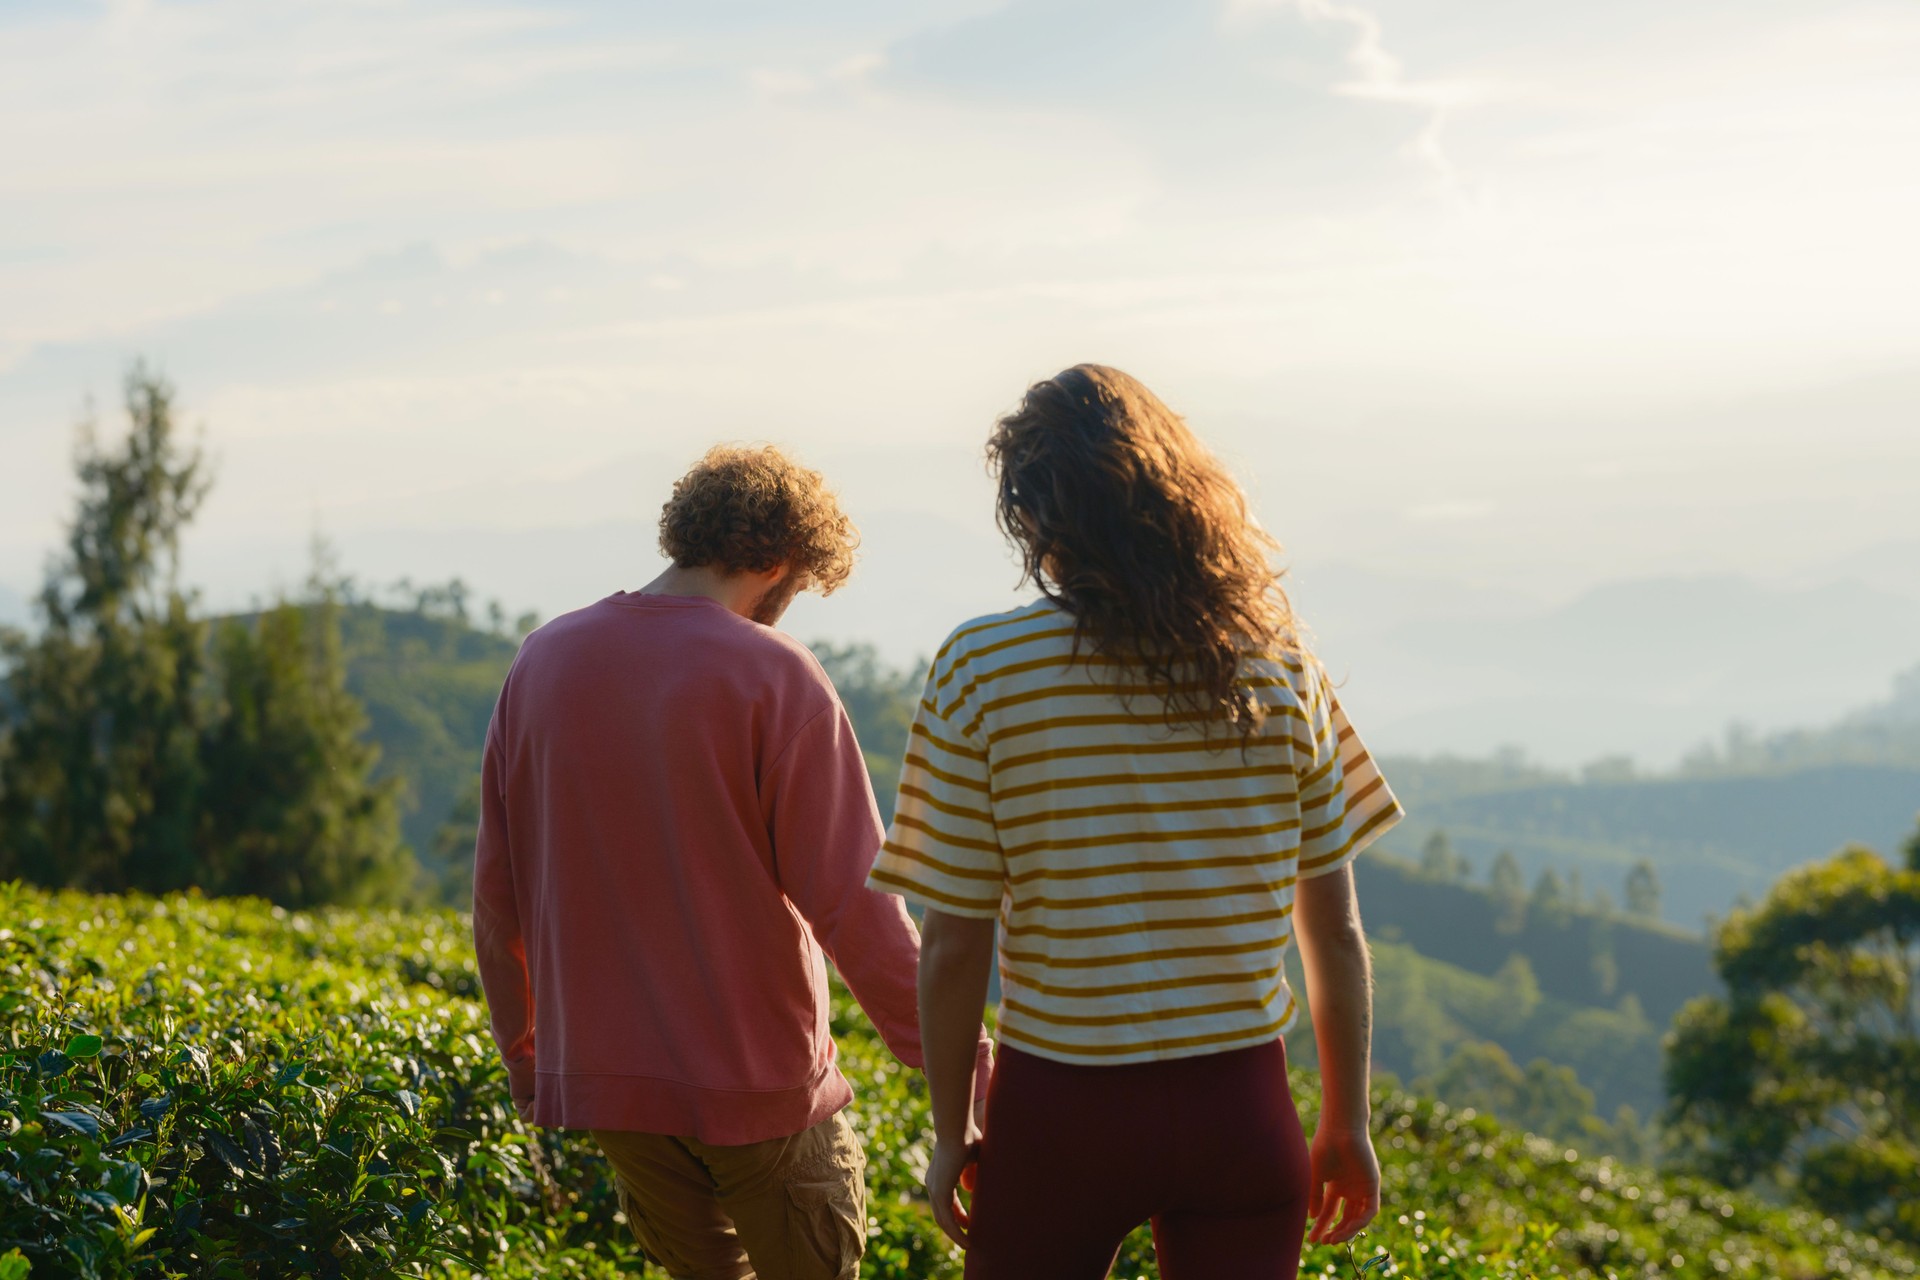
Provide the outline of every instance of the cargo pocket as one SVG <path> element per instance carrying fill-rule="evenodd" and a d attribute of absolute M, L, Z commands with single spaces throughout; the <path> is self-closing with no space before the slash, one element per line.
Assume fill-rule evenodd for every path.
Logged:
<path fill-rule="evenodd" d="M 865 1192 L 863 1170 L 857 1167 L 849 1172 L 826 1171 L 787 1183 L 789 1245 L 799 1280 L 855 1280 L 865 1245 Z"/>

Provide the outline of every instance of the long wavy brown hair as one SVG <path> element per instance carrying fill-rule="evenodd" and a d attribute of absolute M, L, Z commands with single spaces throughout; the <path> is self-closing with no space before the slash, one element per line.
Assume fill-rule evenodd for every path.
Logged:
<path fill-rule="evenodd" d="M 1245 658 L 1254 652 L 1276 656 L 1299 652 L 1296 619 L 1271 558 L 1280 547 L 1251 517 L 1243 491 L 1181 419 L 1141 382 L 1114 368 L 1083 363 L 1030 387 L 1017 410 L 998 421 L 988 443 L 988 459 L 998 481 L 997 517 L 1000 527 L 1022 554 L 1025 577 L 1077 619 L 1076 645 L 1135 667 L 1164 703 L 1168 723 L 1197 722 L 1208 736 L 1223 726 L 1235 731 L 1245 745 L 1263 722 L 1259 701 L 1239 678 Z"/>

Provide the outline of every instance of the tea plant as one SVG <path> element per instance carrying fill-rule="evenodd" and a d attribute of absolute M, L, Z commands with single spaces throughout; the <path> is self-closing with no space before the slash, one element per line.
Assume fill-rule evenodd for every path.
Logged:
<path fill-rule="evenodd" d="M 620 1224 L 606 1166 L 584 1134 L 529 1130 L 515 1116 L 478 996 L 465 919 L 450 912 L 285 912 L 257 902 L 99 897 L 0 886 L 0 1280 L 427 1276 L 435 1279 L 653 1276 Z M 1848 1232 L 1818 1216 L 1578 1153 L 1386 1087 L 1374 1099 L 1386 1205 L 1360 1256 L 1333 1247 L 1309 1250 L 1302 1275 L 1396 1277 L 1915 1276 L 1920 1262 L 1885 1242 Z M 862 1276 L 912 1280 L 959 1277 L 962 1263 L 918 1199 L 930 1141 L 924 1079 L 894 1061 L 846 993 L 836 990 L 832 1021 L 869 1157 L 870 1242 Z M 1157 1277 L 1144 1230 L 1123 1248 L 1116 1277 Z M 1293 1081 L 1310 1126 L 1315 1101 L 1307 1075 Z"/>

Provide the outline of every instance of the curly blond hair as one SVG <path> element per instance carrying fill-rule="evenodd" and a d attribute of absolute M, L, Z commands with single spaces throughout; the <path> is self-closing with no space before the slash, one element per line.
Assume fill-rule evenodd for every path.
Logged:
<path fill-rule="evenodd" d="M 860 536 L 819 473 L 800 466 L 773 447 L 716 446 L 677 482 L 660 518 L 660 549 L 681 569 L 713 565 L 726 572 L 763 571 L 789 564 L 809 576 L 808 587 L 826 596 L 842 585 L 851 572 Z"/>

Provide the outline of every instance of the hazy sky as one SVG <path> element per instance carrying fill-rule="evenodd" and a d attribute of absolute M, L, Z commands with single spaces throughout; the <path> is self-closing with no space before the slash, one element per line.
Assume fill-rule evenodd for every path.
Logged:
<path fill-rule="evenodd" d="M 1336 565 L 1558 599 L 1607 580 L 1730 569 L 1767 582 L 1831 578 L 1920 542 L 1920 7 L 1909 0 L 1482 0 L 1330 0 L 504 4 L 0 1 L 0 585 L 30 589 L 69 504 L 72 427 L 90 393 L 111 422 L 121 369 L 138 354 L 165 367 L 219 462 L 219 485 L 189 546 L 189 574 L 224 604 L 297 578 L 316 526 L 370 579 L 462 573 L 512 606 L 555 611 L 653 572 L 650 525 L 670 479 L 711 438 L 772 438 L 832 471 L 874 540 L 859 611 L 802 615 L 814 631 L 862 625 L 937 564 L 955 616 L 998 602 L 1011 582 L 989 526 L 978 442 L 1029 381 L 1082 358 L 1120 364 L 1148 380 L 1235 464 L 1303 578 Z"/>

